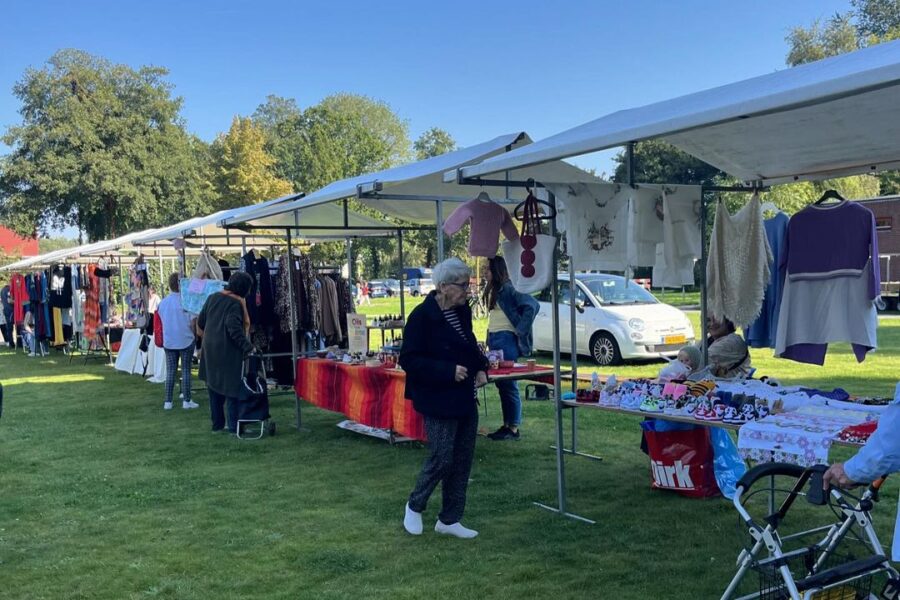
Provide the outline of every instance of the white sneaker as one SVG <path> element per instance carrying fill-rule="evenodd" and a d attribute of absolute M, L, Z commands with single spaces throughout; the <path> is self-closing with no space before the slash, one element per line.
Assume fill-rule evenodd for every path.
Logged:
<path fill-rule="evenodd" d="M 438 519 L 435 526 L 435 532 L 449 535 L 463 539 L 470 539 L 475 538 L 478 534 L 477 530 L 470 529 L 463 526 L 459 522 L 449 525 L 445 524 Z"/>
<path fill-rule="evenodd" d="M 172 410 L 173 406 L 173 403 L 169 401 L 168 402 L 164 402 L 164 410 Z"/>
<path fill-rule="evenodd" d="M 406 531 L 412 535 L 421 535 L 423 531 L 422 514 L 412 510 L 407 502 L 405 509 L 405 515 L 403 524 Z"/>
<path fill-rule="evenodd" d="M 37 356 L 36 353 L 32 352 L 27 355 L 29 357 L 35 357 Z"/>
<path fill-rule="evenodd" d="M 194 409 L 199 408 L 199 404 L 192 401 L 183 401 L 182 404 L 182 408 L 185 409 Z"/>

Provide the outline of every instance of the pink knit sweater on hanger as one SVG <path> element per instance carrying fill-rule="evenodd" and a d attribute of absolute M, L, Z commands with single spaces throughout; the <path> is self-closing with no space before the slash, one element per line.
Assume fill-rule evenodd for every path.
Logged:
<path fill-rule="evenodd" d="M 466 222 L 471 222 L 471 230 L 468 249 L 470 255 L 475 256 L 492 258 L 496 256 L 499 243 L 499 236 L 501 229 L 507 240 L 517 240 L 519 235 L 515 225 L 508 211 L 500 205 L 492 201 L 473 199 L 461 205 L 448 217 L 443 226 L 443 230 L 446 234 L 451 236 L 460 230 Z"/>

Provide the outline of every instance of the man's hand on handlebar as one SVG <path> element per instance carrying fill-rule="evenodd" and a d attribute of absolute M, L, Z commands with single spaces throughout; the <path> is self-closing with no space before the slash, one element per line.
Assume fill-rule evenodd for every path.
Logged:
<path fill-rule="evenodd" d="M 827 491 L 833 486 L 840 488 L 847 489 L 851 488 L 860 484 L 849 479 L 844 469 L 844 463 L 835 463 L 829 467 L 823 475 L 823 488 Z"/>

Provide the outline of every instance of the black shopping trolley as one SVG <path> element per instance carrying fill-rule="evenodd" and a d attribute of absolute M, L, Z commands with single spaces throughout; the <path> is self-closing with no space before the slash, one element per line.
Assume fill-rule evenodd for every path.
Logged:
<path fill-rule="evenodd" d="M 266 376 L 261 357 L 252 354 L 244 363 L 244 373 L 242 377 L 242 386 L 237 408 L 238 415 L 236 433 L 237 437 L 241 439 L 260 439 L 266 434 L 275 435 L 276 425 L 269 412 L 269 403 Z"/>
<path fill-rule="evenodd" d="M 842 489 L 822 490 L 822 477 L 827 468 L 824 464 L 808 468 L 784 463 L 768 463 L 757 466 L 746 473 L 737 484 L 733 502 L 740 516 L 741 528 L 747 527 L 749 539 L 737 559 L 738 570 L 722 597 L 726 600 L 735 599 L 739 591 L 748 592 L 747 584 L 753 584 L 752 592 L 741 595 L 739 599 L 844 600 L 898 597 L 898 572 L 892 567 L 876 534 L 870 514 L 878 500 L 878 492 L 885 478 L 872 484 L 858 497 Z M 754 571 L 759 581 L 742 579 Z M 880 596 L 874 595 L 872 589 L 882 587 Z M 805 497 L 805 502 L 795 502 L 799 497 Z M 829 524 L 821 525 L 826 517 Z M 780 505 L 775 507 L 776 496 Z"/>

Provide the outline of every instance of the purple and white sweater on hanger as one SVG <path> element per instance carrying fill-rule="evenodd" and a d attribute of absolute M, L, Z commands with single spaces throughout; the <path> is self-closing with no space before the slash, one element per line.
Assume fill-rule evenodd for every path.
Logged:
<path fill-rule="evenodd" d="M 806 363 L 823 365 L 829 342 L 850 342 L 858 362 L 862 362 L 868 352 L 876 348 L 877 313 L 875 302 L 880 294 L 880 268 L 874 215 L 869 209 L 856 202 L 845 201 L 833 206 L 809 206 L 792 217 L 788 226 L 786 247 L 779 266 L 784 285 L 778 322 L 775 356 Z"/>

